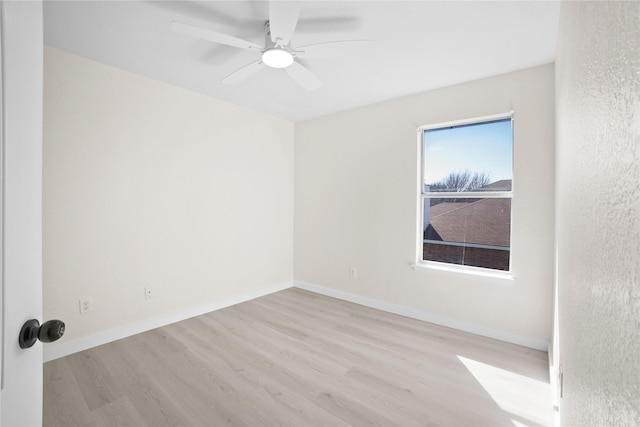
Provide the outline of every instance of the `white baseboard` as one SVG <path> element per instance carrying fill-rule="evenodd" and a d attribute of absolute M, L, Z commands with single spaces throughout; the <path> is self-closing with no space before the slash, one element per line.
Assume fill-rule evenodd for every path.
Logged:
<path fill-rule="evenodd" d="M 243 294 L 179 312 L 172 313 L 117 328 L 67 342 L 45 346 L 43 350 L 43 360 L 46 362 L 78 352 L 163 326 L 241 303 L 289 288 L 293 286 L 302 289 L 384 311 L 456 329 L 543 351 L 548 351 L 548 343 L 543 340 L 523 336 L 489 328 L 479 325 L 396 304 L 301 281 L 283 283 L 256 291 Z"/>
<path fill-rule="evenodd" d="M 62 342 L 56 345 L 48 345 L 43 348 L 43 361 L 46 362 L 94 347 L 173 323 L 231 306 L 292 287 L 292 282 L 286 282 L 277 285 L 214 302 L 206 305 L 192 308 L 184 311 L 172 313 L 117 328 L 67 342 Z"/>
<path fill-rule="evenodd" d="M 548 351 L 548 347 L 549 343 L 547 341 L 515 334 L 498 330 L 425 311 L 388 302 L 358 295 L 322 286 L 300 281 L 294 281 L 294 287 L 362 305 L 372 308 L 420 320 L 487 337 L 507 342 L 542 351 Z"/>

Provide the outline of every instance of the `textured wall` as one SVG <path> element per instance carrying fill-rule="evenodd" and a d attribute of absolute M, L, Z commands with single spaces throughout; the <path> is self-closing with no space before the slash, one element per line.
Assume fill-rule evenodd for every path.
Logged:
<path fill-rule="evenodd" d="M 557 58 L 557 221 L 560 357 L 564 372 L 564 397 L 560 403 L 562 426 L 640 426 L 640 2 L 565 2 L 562 6 Z"/>
<path fill-rule="evenodd" d="M 554 162 L 555 153 L 554 66 L 549 64 L 542 66 L 432 91 L 298 123 L 295 129 L 295 280 L 417 309 L 442 317 L 535 339 L 544 343 L 551 339 L 553 290 Z M 508 112 L 514 112 L 514 176 L 512 265 L 514 277 L 513 281 L 440 270 L 413 270 L 410 266 L 416 259 L 416 230 L 422 230 L 417 207 L 418 167 L 417 130 L 418 126 Z M 357 268 L 357 278 L 349 278 L 350 267 Z"/>

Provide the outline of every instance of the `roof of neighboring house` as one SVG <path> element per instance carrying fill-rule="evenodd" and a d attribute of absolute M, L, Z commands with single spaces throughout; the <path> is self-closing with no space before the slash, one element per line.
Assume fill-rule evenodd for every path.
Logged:
<path fill-rule="evenodd" d="M 504 180 L 500 180 L 486 185 L 476 190 L 477 191 L 512 191 L 512 180 L 508 179 Z"/>
<path fill-rule="evenodd" d="M 462 201 L 458 199 L 454 202 L 443 202 L 430 207 L 431 225 L 425 234 L 428 239 L 438 240 L 439 236 L 443 241 L 480 244 L 496 246 L 510 246 L 511 198 L 486 198 L 481 200 Z M 501 183 L 501 180 L 493 184 Z"/>

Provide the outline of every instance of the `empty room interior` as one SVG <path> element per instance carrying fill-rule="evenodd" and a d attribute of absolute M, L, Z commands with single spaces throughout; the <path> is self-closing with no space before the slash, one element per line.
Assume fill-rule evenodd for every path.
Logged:
<path fill-rule="evenodd" d="M 42 5 L 42 111 L 42 319 L 64 321 L 64 336 L 43 346 L 42 423 L 48 426 L 168 425 L 592 426 L 638 426 L 640 415 L 640 2 L 496 1 L 362 1 L 45 1 Z"/>

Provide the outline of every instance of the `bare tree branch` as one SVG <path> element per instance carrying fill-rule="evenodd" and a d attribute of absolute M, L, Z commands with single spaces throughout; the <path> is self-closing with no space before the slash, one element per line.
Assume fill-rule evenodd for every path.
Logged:
<path fill-rule="evenodd" d="M 468 170 L 449 173 L 449 175 L 440 180 L 429 185 L 431 191 L 444 190 L 442 191 L 460 192 L 475 191 L 489 184 L 490 182 L 490 176 L 483 172 L 471 172 Z"/>

